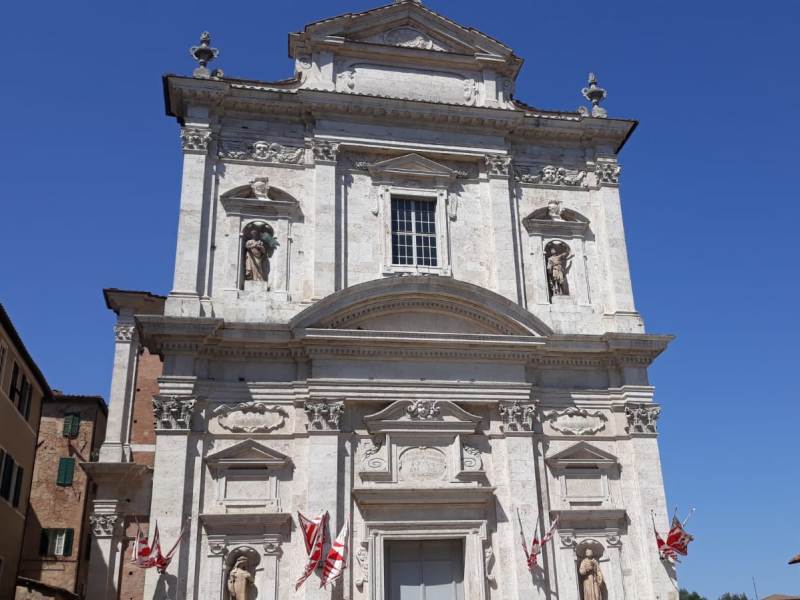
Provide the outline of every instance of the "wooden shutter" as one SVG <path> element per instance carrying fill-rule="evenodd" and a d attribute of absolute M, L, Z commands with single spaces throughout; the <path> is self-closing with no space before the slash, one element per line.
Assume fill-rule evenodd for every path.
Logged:
<path fill-rule="evenodd" d="M 67 557 L 71 556 L 72 552 L 73 541 L 74 535 L 74 530 L 70 528 L 65 530 L 62 556 Z"/>
<path fill-rule="evenodd" d="M 73 482 L 75 460 L 72 458 L 60 458 L 59 463 L 57 479 L 57 485 L 62 486 L 70 486 Z"/>
<path fill-rule="evenodd" d="M 69 414 L 64 417 L 63 432 L 63 437 L 72 438 L 76 438 L 79 432 L 81 419 L 79 415 L 75 414 Z"/>

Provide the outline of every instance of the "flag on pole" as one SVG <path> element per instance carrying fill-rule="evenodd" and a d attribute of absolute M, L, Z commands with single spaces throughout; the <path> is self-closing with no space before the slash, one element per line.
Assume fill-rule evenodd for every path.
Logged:
<path fill-rule="evenodd" d="M 551 525 L 547 533 L 543 537 L 541 541 L 538 540 L 538 533 L 534 531 L 534 537 L 532 541 L 530 553 L 527 562 L 529 570 L 531 570 L 536 566 L 538 566 L 538 555 L 541 554 L 543 547 L 554 537 L 558 522 L 558 516 Z M 538 529 L 538 518 L 537 520 L 537 531 Z"/>
<path fill-rule="evenodd" d="M 152 543 L 148 542 L 148 536 L 144 535 L 137 520 L 137 535 L 132 549 L 130 562 L 141 568 L 151 568 L 155 566 L 156 554 L 153 549 L 159 546 L 159 535 L 157 523 L 156 523 L 153 534 Z"/>
<path fill-rule="evenodd" d="M 303 534 L 308 556 L 308 560 L 301 576 L 296 583 L 296 591 L 300 588 L 308 578 L 317 568 L 322 559 L 323 548 L 328 539 L 327 531 L 329 516 L 327 510 L 315 519 L 309 519 L 303 515 L 298 510 L 298 517 Z"/>
<path fill-rule="evenodd" d="M 165 573 L 184 535 L 186 528 L 186 523 L 184 523 L 180 532 L 178 538 L 166 555 L 161 554 L 160 540 L 156 546 L 155 566 L 158 572 L 162 574 Z"/>
<path fill-rule="evenodd" d="M 320 587 L 327 587 L 327 584 L 333 582 L 342 575 L 347 566 L 349 551 L 349 514 L 345 519 L 344 525 L 330 548 L 327 558 L 324 564 Z"/>
<path fill-rule="evenodd" d="M 520 536 L 522 548 L 526 559 L 526 563 L 530 569 L 531 561 L 531 557 L 527 546 L 527 542 L 522 524 L 520 512 L 517 506 L 517 512 Z M 538 516 L 537 518 L 537 529 L 538 527 Z"/>
<path fill-rule="evenodd" d="M 691 511 L 683 523 L 674 515 L 672 521 L 671 527 L 665 540 L 661 537 L 656 528 L 654 517 L 651 512 L 653 520 L 653 525 L 659 554 L 662 560 L 668 560 L 672 562 L 680 562 L 677 555 L 684 556 L 688 556 L 688 546 L 695 538 L 685 530 L 685 525 L 691 515 Z"/>

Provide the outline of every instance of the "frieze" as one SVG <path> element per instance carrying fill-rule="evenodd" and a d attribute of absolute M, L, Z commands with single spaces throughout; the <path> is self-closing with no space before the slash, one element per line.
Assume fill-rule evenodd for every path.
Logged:
<path fill-rule="evenodd" d="M 634 404 L 625 406 L 625 412 L 628 424 L 626 429 L 630 434 L 643 433 L 657 433 L 657 421 L 660 416 L 661 410 L 659 406 L 643 404 Z"/>
<path fill-rule="evenodd" d="M 181 129 L 180 136 L 183 150 L 186 152 L 199 153 L 206 153 L 210 142 L 212 138 L 212 134 L 211 130 L 207 129 L 191 128 L 185 127 Z"/>
<path fill-rule="evenodd" d="M 216 408 L 213 413 L 218 425 L 222 428 L 233 433 L 269 433 L 284 427 L 289 415 L 282 407 L 261 402 L 250 402 L 233 405 L 223 405 Z"/>
<path fill-rule="evenodd" d="M 515 177 L 521 183 L 547 186 L 576 187 L 588 188 L 587 172 L 584 170 L 575 170 L 552 165 L 545 165 L 534 172 L 528 167 L 515 167 Z"/>
<path fill-rule="evenodd" d="M 305 148 L 288 146 L 275 142 L 260 140 L 249 144 L 243 141 L 224 140 L 220 141 L 218 155 L 221 159 L 244 160 L 251 160 L 265 163 L 298 165 L 304 161 Z"/>
<path fill-rule="evenodd" d="M 309 419 L 307 427 L 309 431 L 339 431 L 344 413 L 344 403 L 340 401 L 338 402 L 323 400 L 319 401 L 306 401 L 304 405 L 304 409 Z"/>
<path fill-rule="evenodd" d="M 167 396 L 153 396 L 153 406 L 156 430 L 189 430 L 191 427 L 191 421 L 197 398 L 191 397 Z"/>
<path fill-rule="evenodd" d="M 550 426 L 555 430 L 562 433 L 570 435 L 592 435 L 598 433 L 604 429 L 608 418 L 600 411 L 590 411 L 584 408 L 571 407 L 561 411 L 553 411 L 546 413 L 545 418 L 550 422 Z"/>

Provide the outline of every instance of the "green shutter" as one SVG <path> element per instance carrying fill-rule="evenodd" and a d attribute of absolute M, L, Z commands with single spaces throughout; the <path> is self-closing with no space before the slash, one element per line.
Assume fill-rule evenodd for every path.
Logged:
<path fill-rule="evenodd" d="M 78 416 L 73 414 L 69 414 L 64 417 L 63 430 L 63 437 L 72 438 L 76 437 L 79 426 L 80 421 Z"/>
<path fill-rule="evenodd" d="M 67 557 L 71 556 L 73 543 L 74 530 L 70 528 L 65 530 L 65 535 L 63 551 L 63 556 Z"/>
<path fill-rule="evenodd" d="M 70 433 L 70 438 L 76 438 L 79 433 L 81 420 L 80 415 L 72 415 L 72 419 Z"/>
<path fill-rule="evenodd" d="M 40 542 L 40 546 L 39 550 L 40 556 L 47 556 L 49 548 L 49 529 L 42 529 L 41 533 Z"/>
<path fill-rule="evenodd" d="M 72 458 L 60 458 L 59 463 L 57 479 L 57 485 L 62 486 L 71 486 L 73 482 L 75 460 Z"/>

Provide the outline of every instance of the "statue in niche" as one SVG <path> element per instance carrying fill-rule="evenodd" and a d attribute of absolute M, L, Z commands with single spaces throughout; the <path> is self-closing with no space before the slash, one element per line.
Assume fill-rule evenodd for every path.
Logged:
<path fill-rule="evenodd" d="M 264 222 L 255 222 L 248 225 L 243 232 L 244 244 L 243 250 L 244 258 L 244 281 L 252 281 L 267 282 L 270 270 L 270 259 L 279 245 L 274 236 L 274 230 L 270 225 Z"/>
<path fill-rule="evenodd" d="M 555 296 L 570 296 L 567 276 L 570 269 L 573 256 L 568 245 L 563 242 L 554 241 L 549 243 L 545 248 L 547 278 L 551 298 Z"/>
<path fill-rule="evenodd" d="M 584 557 L 581 561 L 579 567 L 579 574 L 581 579 L 582 595 L 582 600 L 603 600 L 603 596 L 602 589 L 604 581 L 603 575 L 598 562 L 594 557 L 592 548 L 586 548 Z"/>
<path fill-rule="evenodd" d="M 227 586 L 230 600 L 251 600 L 251 596 L 253 588 L 253 576 L 248 569 L 249 564 L 248 559 L 244 556 L 240 556 L 236 561 L 234 567 L 230 572 L 228 577 Z"/>

